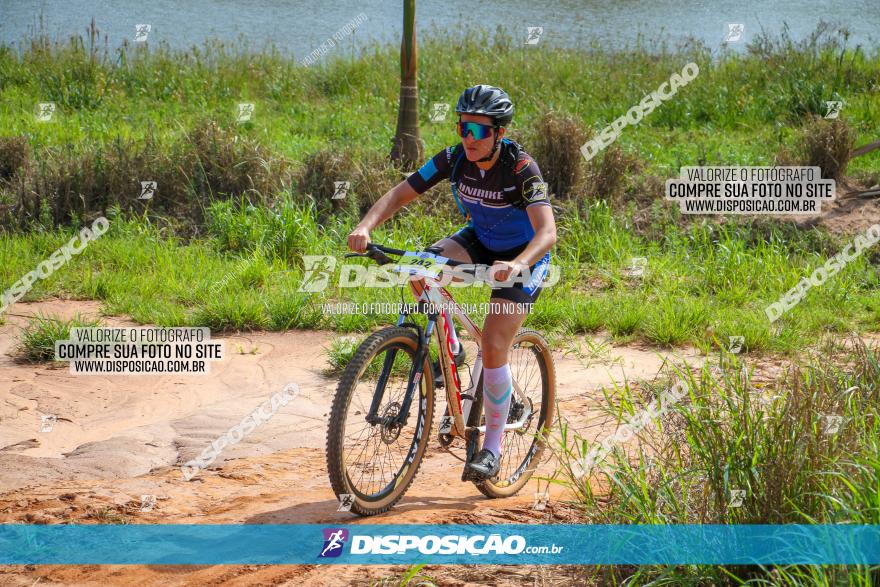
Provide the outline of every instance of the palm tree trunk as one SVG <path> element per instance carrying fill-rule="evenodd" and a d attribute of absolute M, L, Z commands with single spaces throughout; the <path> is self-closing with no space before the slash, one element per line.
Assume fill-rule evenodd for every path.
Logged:
<path fill-rule="evenodd" d="M 391 159 L 396 162 L 400 162 L 404 169 L 413 169 L 415 165 L 421 161 L 424 153 L 419 131 L 418 114 L 417 57 L 415 27 L 415 0 L 404 0 L 404 28 L 401 46 L 401 80 L 397 128 L 391 153 Z"/>

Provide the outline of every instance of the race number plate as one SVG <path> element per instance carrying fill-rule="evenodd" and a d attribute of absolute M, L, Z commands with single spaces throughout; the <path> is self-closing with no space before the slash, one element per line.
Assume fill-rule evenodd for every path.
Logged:
<path fill-rule="evenodd" d="M 436 279 L 439 275 L 448 258 L 425 252 L 408 252 L 403 255 L 399 258 L 398 266 L 403 273 L 409 272 L 412 275 L 418 275 Z"/>

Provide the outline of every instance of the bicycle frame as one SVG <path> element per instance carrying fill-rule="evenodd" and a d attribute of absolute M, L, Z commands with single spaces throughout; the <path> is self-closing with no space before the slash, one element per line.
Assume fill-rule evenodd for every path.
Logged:
<path fill-rule="evenodd" d="M 477 435 L 468 435 L 468 431 L 485 434 L 485 426 L 468 428 L 463 413 L 461 399 L 461 383 L 452 353 L 452 332 L 449 321 L 455 317 L 481 348 L 482 331 L 455 301 L 446 289 L 430 278 L 424 277 L 418 279 L 410 279 L 408 283 L 413 294 L 422 307 L 426 305 L 445 309 L 440 312 L 427 312 L 428 322 L 424 331 L 417 325 L 406 320 L 410 313 L 402 311 L 398 318 L 397 326 L 410 325 L 418 330 L 420 343 L 409 378 L 404 398 L 394 423 L 399 426 L 406 426 L 412 399 L 421 379 L 424 363 L 429 351 L 431 335 L 436 334 L 441 369 L 445 382 L 447 404 L 452 422 L 449 434 L 474 440 Z M 397 351 L 393 350 L 386 356 L 366 419 L 372 424 L 382 423 L 377 414 Z M 515 379 L 513 385 L 515 396 L 528 407 L 517 421 L 505 425 L 505 430 L 513 430 L 521 428 L 532 413 L 530 403 Z M 482 373 L 482 363 L 480 361 L 470 376 L 475 388 Z"/>
<path fill-rule="evenodd" d="M 453 341 L 449 320 L 457 316 L 460 323 L 481 348 L 482 331 L 460 307 L 445 289 L 431 279 L 409 280 L 410 288 L 417 301 L 432 305 L 436 308 L 446 308 L 446 311 L 428 314 L 429 318 L 424 335 L 424 347 L 426 354 L 433 329 L 435 330 L 438 345 L 441 370 L 446 384 L 447 403 L 453 423 L 450 433 L 464 438 L 466 425 L 461 402 L 461 382 L 454 361 L 452 347 Z M 481 362 L 471 376 L 475 386 L 481 375 L 482 367 Z M 413 390 L 407 389 L 407 396 L 404 401 L 404 407 L 408 409 L 408 399 L 414 392 L 415 384 Z M 402 312 L 398 320 L 398 326 L 404 323 L 406 314 Z M 418 376 L 412 382 L 418 385 Z"/>
<path fill-rule="evenodd" d="M 419 344 L 410 374 L 402 404 L 395 415 L 381 417 L 377 414 L 398 350 L 390 350 L 385 358 L 365 420 L 370 424 L 399 428 L 406 425 L 413 396 L 420 383 L 424 364 L 428 358 L 431 335 L 436 331 L 442 375 L 446 383 L 447 407 L 452 421 L 448 434 L 466 439 L 468 458 L 475 452 L 479 433 L 485 433 L 485 426 L 468 427 L 462 411 L 461 394 L 461 384 L 453 358 L 452 347 L 453 342 L 450 320 L 456 317 L 477 343 L 479 350 L 482 346 L 482 332 L 445 289 L 436 281 L 436 277 L 426 277 L 423 273 L 421 277 L 407 279 L 409 286 L 418 303 L 416 312 L 428 314 L 428 322 L 424 331 L 418 324 L 405 320 L 410 313 L 403 308 L 396 325 L 414 328 L 418 332 Z M 515 379 L 511 382 L 514 395 L 525 408 L 517 421 L 505 424 L 504 431 L 520 429 L 532 414 L 532 404 Z M 366 253 L 345 255 L 368 257 L 382 265 L 395 263 L 385 254 L 406 255 L 407 251 L 370 244 Z M 479 361 L 471 377 L 472 382 L 480 382 L 483 364 Z M 465 264 L 454 260 L 445 259 L 445 264 L 452 266 Z M 410 271 L 398 268 L 398 272 L 410 274 Z M 447 433 L 443 428 L 448 422 L 441 424 L 441 433 Z M 429 311 L 421 312 L 427 306 Z"/>

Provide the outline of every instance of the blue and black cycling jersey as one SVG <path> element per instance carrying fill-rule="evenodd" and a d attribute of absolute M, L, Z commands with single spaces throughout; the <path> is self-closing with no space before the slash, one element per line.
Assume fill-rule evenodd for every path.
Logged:
<path fill-rule="evenodd" d="M 407 182 L 420 195 L 444 179 L 450 179 L 456 162 L 457 193 L 470 218 L 470 224 L 474 227 L 477 237 L 486 248 L 493 251 L 509 250 L 529 242 L 535 235 L 526 209 L 531 206 L 549 206 L 549 195 L 537 164 L 525 151 L 520 149 L 512 170 L 501 164 L 501 158 L 488 170 L 482 170 L 473 162 L 469 161 L 460 148 L 448 147 L 427 161 L 419 170 L 408 177 Z M 501 145 L 501 149 L 513 148 L 505 138 Z"/>

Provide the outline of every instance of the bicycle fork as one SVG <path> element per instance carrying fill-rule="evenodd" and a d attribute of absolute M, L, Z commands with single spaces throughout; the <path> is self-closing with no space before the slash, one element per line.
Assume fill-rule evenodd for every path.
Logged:
<path fill-rule="evenodd" d="M 423 375 L 423 367 L 429 351 L 430 336 L 433 330 L 435 321 L 430 318 L 424 331 L 418 324 L 404 321 L 408 314 L 401 313 L 396 326 L 406 326 L 416 329 L 419 342 L 400 409 L 393 421 L 395 427 L 404 427 L 407 423 L 412 399 Z M 390 377 L 398 349 L 392 349 L 386 355 L 374 392 L 370 407 L 365 419 L 370 425 L 387 423 L 378 414 L 384 395 L 385 388 Z"/>

